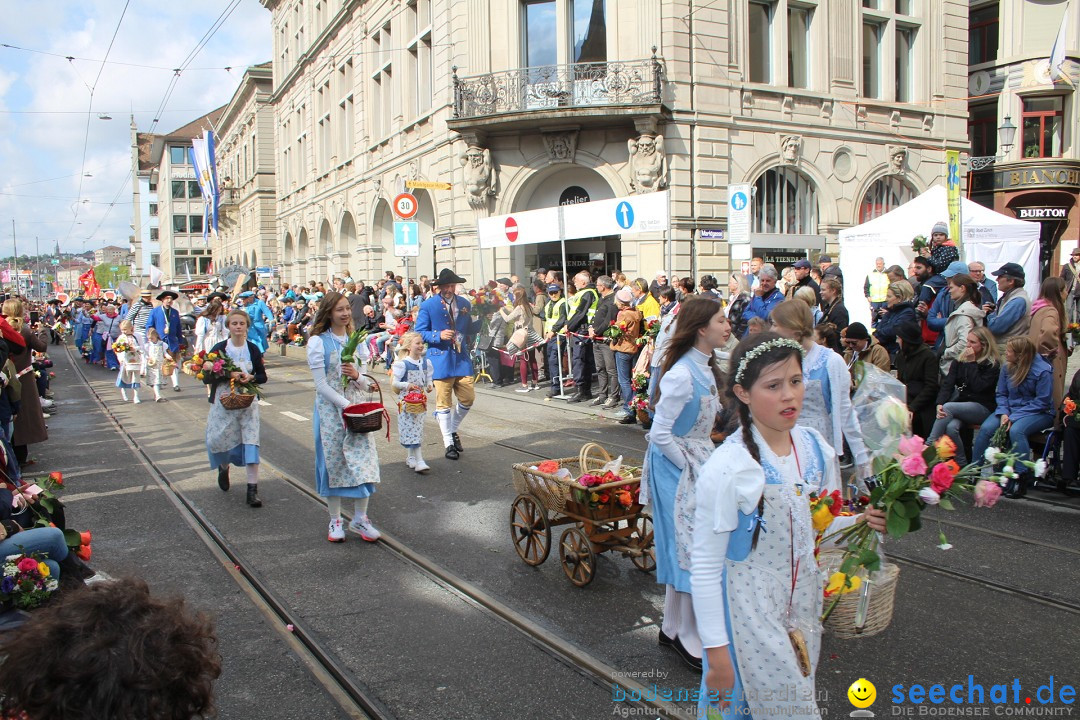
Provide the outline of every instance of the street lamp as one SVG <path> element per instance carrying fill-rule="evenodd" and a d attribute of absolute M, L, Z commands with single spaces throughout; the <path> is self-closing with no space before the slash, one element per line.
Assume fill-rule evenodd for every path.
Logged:
<path fill-rule="evenodd" d="M 1011 116 L 1006 116 L 1005 120 L 998 129 L 999 141 L 999 146 L 1001 149 L 1001 155 L 982 156 L 970 157 L 968 163 L 970 170 L 975 171 L 981 170 L 994 164 L 997 160 L 1005 158 L 1014 145 L 1017 128 L 1011 121 Z"/>

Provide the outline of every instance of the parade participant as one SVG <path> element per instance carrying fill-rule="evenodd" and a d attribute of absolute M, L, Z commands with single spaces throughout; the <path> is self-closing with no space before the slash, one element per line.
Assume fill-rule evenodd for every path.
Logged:
<path fill-rule="evenodd" d="M 798 421 L 798 425 L 816 430 L 841 454 L 845 440 L 852 453 L 859 478 L 864 479 L 871 476 L 870 456 L 862 436 L 862 431 L 850 400 L 850 376 L 843 358 L 838 354 L 816 343 L 814 339 L 813 320 L 809 306 L 798 300 L 786 300 L 771 313 L 776 334 L 800 342 L 805 354 L 802 364 L 804 378 L 805 398 Z"/>
<path fill-rule="evenodd" d="M 698 714 L 727 710 L 725 717 L 817 716 L 815 678 L 822 634 L 819 619 L 823 604 L 821 579 L 815 556 L 815 538 L 807 495 L 812 491 L 824 494 L 842 488 L 836 454 L 819 432 L 798 424 L 804 393 L 801 343 L 768 332 L 744 339 L 734 350 L 727 399 L 737 411 L 742 431 L 731 434 L 698 472 L 691 557 L 693 607 L 706 655 Z M 830 533 L 864 520 L 877 532 L 885 532 L 885 513 L 872 509 L 860 516 L 834 518 Z M 793 648 L 792 634 L 801 634 L 805 647 L 805 671 Z"/>
<path fill-rule="evenodd" d="M 433 380 L 434 368 L 430 360 L 425 357 L 425 345 L 423 339 L 419 333 L 412 331 L 403 334 L 398 347 L 398 358 L 394 363 L 391 370 L 391 386 L 397 394 L 422 393 L 425 397 L 425 408 L 428 394 L 434 390 Z M 406 465 L 422 475 L 431 469 L 422 456 L 422 449 L 425 411 L 409 412 L 403 403 L 399 402 L 398 428 L 400 444 L 408 450 Z"/>
<path fill-rule="evenodd" d="M 875 268 L 865 277 L 863 288 L 864 295 L 871 308 L 871 321 L 872 327 L 876 325 L 879 315 L 879 311 L 885 308 L 886 293 L 890 284 L 890 280 L 885 268 L 883 257 L 877 257 L 875 261 Z"/>
<path fill-rule="evenodd" d="M 249 339 L 254 342 L 261 352 L 265 353 L 268 348 L 268 322 L 271 327 L 274 321 L 274 316 L 264 301 L 251 291 L 245 291 L 238 296 L 244 304 L 243 310 L 251 317 L 251 324 L 249 330 Z"/>
<path fill-rule="evenodd" d="M 544 330 L 547 343 L 547 373 L 551 383 L 548 397 L 555 397 L 561 394 L 561 379 L 562 351 L 565 346 L 566 302 L 562 295 L 562 289 L 558 284 L 552 283 L 547 286 L 548 301 L 544 307 Z"/>
<path fill-rule="evenodd" d="M 133 403 L 138 405 L 141 401 L 138 394 L 139 385 L 139 376 L 143 368 L 143 351 L 136 338 L 132 321 L 124 320 L 120 325 L 121 335 L 127 348 L 118 358 L 119 370 L 115 385 L 119 388 L 124 401 L 128 401 L 127 390 L 133 390 Z"/>
<path fill-rule="evenodd" d="M 172 290 L 163 290 L 156 298 L 161 304 L 153 309 L 147 323 L 147 328 L 152 327 L 156 329 L 161 339 L 166 345 L 171 356 L 175 359 L 181 357 L 183 344 L 181 323 L 178 311 L 172 307 L 174 302 L 178 297 L 178 293 Z M 180 392 L 178 372 L 174 368 L 171 374 L 172 385 L 175 392 Z"/>
<path fill-rule="evenodd" d="M 948 435 L 956 447 L 956 460 L 961 467 L 965 465 L 967 454 L 959 433 L 962 426 L 966 424 L 980 425 L 996 407 L 995 391 L 1000 372 L 1000 360 L 992 334 L 987 328 L 979 326 L 968 333 L 964 351 L 951 366 L 940 387 L 937 398 L 936 418 L 926 444 L 931 445 L 944 435 Z"/>
<path fill-rule="evenodd" d="M 471 305 L 468 300 L 456 294 L 456 285 L 466 281 L 445 267 L 433 283 L 439 289 L 439 295 L 422 302 L 415 327 L 428 345 L 428 357 L 434 366 L 434 383 L 436 390 L 436 406 L 435 415 L 441 429 L 446 459 L 458 460 L 463 449 L 462 444 L 457 432 L 462 421 L 469 411 L 475 399 L 473 368 L 467 340 L 472 333 Z"/>
<path fill-rule="evenodd" d="M 1053 426 L 1056 408 L 1052 405 L 1053 367 L 1038 354 L 1035 344 L 1026 335 L 1012 338 L 1007 342 L 1004 363 L 999 374 L 996 390 L 996 408 L 982 424 L 974 442 L 973 459 L 983 458 L 992 438 L 1000 427 L 1008 428 L 1010 448 L 1001 448 L 1027 459 L 1030 452 L 1028 437 Z M 1010 499 L 1025 496 L 1028 480 L 1028 470 L 1017 462 L 1014 468 L 1019 477 L 1010 479 L 1003 494 Z"/>
<path fill-rule="evenodd" d="M 131 305 L 128 310 L 123 319 L 132 321 L 134 329 L 134 333 L 140 346 L 146 342 L 146 327 L 151 313 L 153 309 L 153 304 L 151 298 L 152 293 L 148 288 L 140 292 L 139 300 Z"/>
<path fill-rule="evenodd" d="M 247 408 L 227 409 L 221 402 L 221 397 L 230 390 L 229 383 L 219 378 L 209 378 L 205 381 L 210 387 L 208 400 L 211 405 L 207 420 L 206 445 L 211 469 L 217 469 L 218 485 L 221 490 L 228 491 L 230 487 L 230 465 L 245 466 L 247 483 L 246 504 L 254 508 L 262 507 L 262 502 L 258 495 L 260 431 L 259 402 L 252 402 Z M 235 309 L 229 312 L 226 322 L 229 332 L 229 337 L 213 346 L 209 351 L 230 359 L 239 369 L 230 373 L 230 379 L 242 384 L 252 383 L 263 384 L 268 381 L 262 353 L 248 338 L 250 318 L 243 310 Z"/>
<path fill-rule="evenodd" d="M 366 541 L 375 543 L 381 536 L 368 517 L 367 512 L 369 500 L 380 480 L 380 468 L 375 442 L 376 433 L 355 433 L 347 431 L 342 422 L 342 411 L 353 403 L 345 396 L 353 387 L 365 392 L 369 386 L 368 380 L 360 373 L 355 363 L 341 363 L 341 352 L 352 330 L 351 309 L 348 298 L 335 292 L 328 292 L 320 301 L 311 330 L 311 337 L 307 347 L 307 361 L 313 377 L 316 391 L 315 406 L 314 439 L 316 454 L 316 491 L 327 500 L 330 518 L 328 540 L 335 543 L 344 542 L 345 534 L 341 513 L 342 498 L 353 498 L 355 515 L 347 527 Z M 349 380 L 349 388 L 341 392 L 343 376 Z"/>
<path fill-rule="evenodd" d="M 146 384 L 154 390 L 155 402 L 163 402 L 160 392 L 162 384 L 162 375 L 161 370 L 168 354 L 167 348 L 154 328 L 148 328 L 146 342 L 142 347 L 142 364 L 139 375 L 146 377 Z"/>
<path fill-rule="evenodd" d="M 710 436 L 721 408 L 719 392 L 723 380 L 713 352 L 726 343 L 731 333 L 731 326 L 721 306 L 708 298 L 694 298 L 680 305 L 677 325 L 666 347 L 641 486 L 642 502 L 651 504 L 655 533 L 656 581 L 665 586 L 665 604 L 659 644 L 673 647 L 691 667 L 700 668 L 702 649 L 690 594 L 690 547 L 692 542 L 696 484 L 700 469 L 715 449 Z"/>
<path fill-rule="evenodd" d="M 576 403 L 594 399 L 591 390 L 592 376 L 595 372 L 595 366 L 591 339 L 588 335 L 592 320 L 599 302 L 599 296 L 588 272 L 583 270 L 576 274 L 573 279 L 577 292 L 567 303 L 567 330 L 570 337 L 572 376 L 575 384 L 575 393 L 567 402 Z"/>
<path fill-rule="evenodd" d="M 214 292 L 205 309 L 196 320 L 195 329 L 195 346 L 193 350 L 197 353 L 209 350 L 228 336 L 228 332 L 225 326 L 225 311 L 223 303 L 223 294 Z"/>

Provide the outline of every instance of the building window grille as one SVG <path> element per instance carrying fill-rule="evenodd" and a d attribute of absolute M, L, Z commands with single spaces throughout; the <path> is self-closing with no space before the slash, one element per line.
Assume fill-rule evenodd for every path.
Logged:
<path fill-rule="evenodd" d="M 864 223 L 888 212 L 913 199 L 916 194 L 913 188 L 901 179 L 894 176 L 888 176 L 875 181 L 864 197 L 860 210 L 859 223 Z"/>
<path fill-rule="evenodd" d="M 793 168 L 780 167 L 767 170 L 756 182 L 753 202 L 754 214 L 753 225 L 755 233 L 772 234 L 817 234 L 817 204 L 816 189 L 810 180 Z"/>

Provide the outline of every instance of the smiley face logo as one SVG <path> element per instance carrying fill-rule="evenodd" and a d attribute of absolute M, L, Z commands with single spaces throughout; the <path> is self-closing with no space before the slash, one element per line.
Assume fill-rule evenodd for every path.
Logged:
<path fill-rule="evenodd" d="M 857 708 L 864 709 L 872 705 L 876 698 L 876 688 L 872 683 L 864 678 L 860 678 L 848 688 L 848 698 L 852 705 Z"/>

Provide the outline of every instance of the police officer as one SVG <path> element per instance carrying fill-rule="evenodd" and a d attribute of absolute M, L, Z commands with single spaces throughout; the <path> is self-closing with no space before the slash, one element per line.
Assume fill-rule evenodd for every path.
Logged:
<path fill-rule="evenodd" d="M 547 286 L 548 301 L 543 308 L 545 338 L 548 342 L 547 347 L 547 366 L 551 384 L 549 397 L 555 397 L 561 394 L 560 375 L 562 343 L 566 332 L 566 301 L 562 295 L 562 289 L 558 284 L 552 283 Z"/>
<path fill-rule="evenodd" d="M 596 370 L 591 339 L 588 333 L 599 302 L 599 296 L 588 271 L 584 270 L 574 276 L 573 281 L 578 292 L 567 302 L 567 329 L 570 336 L 572 373 L 576 389 L 575 393 L 567 402 L 576 403 L 594 399 L 591 390 L 592 376 Z"/>

